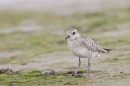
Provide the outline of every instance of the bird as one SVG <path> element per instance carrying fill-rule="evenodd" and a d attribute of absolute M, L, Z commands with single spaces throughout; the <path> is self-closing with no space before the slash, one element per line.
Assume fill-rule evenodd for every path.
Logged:
<path fill-rule="evenodd" d="M 111 51 L 111 49 L 103 48 L 98 44 L 95 40 L 88 36 L 82 35 L 78 33 L 77 29 L 73 28 L 69 28 L 71 29 L 68 29 L 66 33 L 67 33 L 67 37 L 65 38 L 67 41 L 68 47 L 71 52 L 80 59 L 77 60 L 79 60 L 78 62 L 78 66 L 74 75 L 75 78 L 79 77 L 78 76 L 78 71 L 80 67 L 81 63 L 80 57 L 81 58 L 87 58 L 88 60 L 87 73 L 86 77 L 89 77 L 90 69 L 90 59 L 95 57 L 99 57 L 101 54 L 102 53 L 107 53 Z"/>

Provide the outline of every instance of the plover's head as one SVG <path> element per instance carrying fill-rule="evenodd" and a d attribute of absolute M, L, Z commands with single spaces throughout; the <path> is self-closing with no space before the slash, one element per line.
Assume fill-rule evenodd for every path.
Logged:
<path fill-rule="evenodd" d="M 66 39 L 74 40 L 75 39 L 79 36 L 80 36 L 80 35 L 76 29 L 72 28 L 71 27 L 68 31 L 67 29 L 67 35 Z"/>

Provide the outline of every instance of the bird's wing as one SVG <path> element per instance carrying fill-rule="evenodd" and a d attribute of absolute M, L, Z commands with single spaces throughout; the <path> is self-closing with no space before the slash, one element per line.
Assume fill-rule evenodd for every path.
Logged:
<path fill-rule="evenodd" d="M 102 52 L 103 50 L 103 48 L 102 48 L 98 45 L 96 41 L 89 37 L 81 35 L 83 39 L 82 42 L 86 47 L 89 51 L 94 52 Z"/>

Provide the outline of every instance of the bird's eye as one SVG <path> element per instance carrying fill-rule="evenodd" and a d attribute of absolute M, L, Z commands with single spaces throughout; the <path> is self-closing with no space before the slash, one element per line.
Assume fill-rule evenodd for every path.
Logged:
<path fill-rule="evenodd" d="M 71 33 L 74 35 L 75 33 L 76 32 Z"/>

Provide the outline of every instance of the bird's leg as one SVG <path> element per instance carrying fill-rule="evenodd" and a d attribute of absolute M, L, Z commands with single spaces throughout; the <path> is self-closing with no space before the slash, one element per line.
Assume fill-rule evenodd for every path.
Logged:
<path fill-rule="evenodd" d="M 77 78 L 78 76 L 78 74 L 77 74 L 81 64 L 80 58 L 79 56 L 79 61 L 78 66 L 75 73 L 74 77 Z"/>
<path fill-rule="evenodd" d="M 88 58 L 88 66 L 87 77 L 89 77 L 90 69 L 90 58 Z"/>

